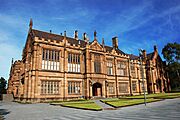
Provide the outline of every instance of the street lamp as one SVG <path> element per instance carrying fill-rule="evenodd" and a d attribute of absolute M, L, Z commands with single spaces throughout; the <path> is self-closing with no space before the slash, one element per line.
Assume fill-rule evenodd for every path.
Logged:
<path fill-rule="evenodd" d="M 144 103 L 146 107 L 146 97 L 145 88 L 144 81 L 144 77 L 143 64 L 143 60 L 142 62 L 143 56 L 143 50 L 141 49 L 139 49 L 139 53 L 140 63 L 140 68 L 142 72 L 142 82 L 144 95 Z"/>

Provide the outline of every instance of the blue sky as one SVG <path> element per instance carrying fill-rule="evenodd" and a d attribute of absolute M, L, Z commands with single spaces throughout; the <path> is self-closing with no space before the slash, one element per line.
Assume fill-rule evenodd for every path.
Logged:
<path fill-rule="evenodd" d="M 169 42 L 180 42 L 180 0 L 0 0 L 0 76 L 5 77 L 5 79 L 8 79 L 9 75 L 11 60 L 13 57 L 16 60 L 21 58 L 22 52 L 26 39 L 29 26 L 29 19 L 32 18 L 33 20 L 33 28 L 41 30 L 46 31 L 52 30 L 53 33 L 59 34 L 66 30 L 68 36 L 73 37 L 74 31 L 78 30 L 80 39 L 84 32 L 86 32 L 91 41 L 93 38 L 93 33 L 95 29 L 97 32 L 98 41 L 101 43 L 103 37 L 105 40 L 105 44 L 112 46 L 112 37 L 117 36 L 119 40 L 119 48 L 125 52 L 134 54 L 138 55 L 138 48 L 146 49 L 147 53 L 154 51 L 152 46 L 157 45 L 160 54 L 164 45 L 165 45 Z"/>

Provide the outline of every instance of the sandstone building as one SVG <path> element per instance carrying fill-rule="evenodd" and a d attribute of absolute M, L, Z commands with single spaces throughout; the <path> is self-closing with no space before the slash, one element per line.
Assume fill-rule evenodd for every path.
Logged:
<path fill-rule="evenodd" d="M 94 41 L 89 41 L 85 32 L 83 35 L 83 39 L 81 41 L 78 37 L 78 31 L 75 31 L 74 39 L 67 36 L 65 31 L 63 35 L 54 34 L 51 32 L 46 32 L 33 29 L 33 23 L 31 19 L 29 26 L 29 30 L 25 46 L 22 55 L 22 59 L 14 62 L 12 62 L 8 86 L 8 93 L 12 93 L 17 100 L 30 101 L 62 100 L 70 99 L 83 98 L 90 99 L 96 97 L 118 97 L 124 95 L 135 95 L 142 94 L 144 88 L 147 93 L 156 93 L 169 91 L 169 80 L 166 75 L 166 71 L 164 69 L 165 65 L 158 54 L 157 48 L 155 47 L 153 53 L 147 54 L 143 49 L 142 62 L 143 64 L 141 68 L 139 62 L 139 57 L 131 54 L 127 54 L 120 50 L 118 46 L 118 38 L 116 37 L 112 38 L 112 46 L 106 46 L 103 39 L 101 45 L 97 39 L 96 32 L 94 32 Z M 145 87 L 143 87 L 143 83 L 142 78 L 144 78 L 144 83 Z"/>

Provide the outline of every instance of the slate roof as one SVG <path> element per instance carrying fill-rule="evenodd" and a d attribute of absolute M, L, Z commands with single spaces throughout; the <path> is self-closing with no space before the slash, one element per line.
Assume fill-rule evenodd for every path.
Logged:
<path fill-rule="evenodd" d="M 131 60 L 138 60 L 139 58 L 140 57 L 132 54 L 129 54 Z"/>
<path fill-rule="evenodd" d="M 82 47 L 86 47 L 86 42 L 83 40 L 78 40 L 68 37 L 66 37 L 69 44 L 70 42 L 71 45 L 75 44 L 76 45 L 80 45 Z"/>
<path fill-rule="evenodd" d="M 154 54 L 154 52 L 147 54 L 147 59 L 151 60 L 153 58 Z"/>
<path fill-rule="evenodd" d="M 55 40 L 62 41 L 64 38 L 64 36 L 56 34 L 51 33 L 38 30 L 32 29 L 32 31 L 33 35 L 38 37 L 41 38 Z M 69 44 L 70 42 L 71 45 L 75 44 L 76 45 L 80 45 L 81 47 L 85 47 L 86 46 L 86 42 L 83 40 L 78 39 L 80 40 L 73 39 L 75 38 L 66 37 Z M 113 47 L 107 46 L 105 46 L 105 49 L 110 52 L 113 50 Z M 116 52 L 119 54 L 124 54 L 125 56 L 125 53 L 119 49 L 116 49 Z M 92 43 L 91 41 L 90 44 Z"/>
<path fill-rule="evenodd" d="M 33 35 L 38 37 L 41 38 L 49 39 L 53 40 L 57 40 L 62 41 L 64 37 L 60 35 L 50 33 L 46 32 L 33 29 L 32 30 Z"/>
<path fill-rule="evenodd" d="M 107 51 L 111 52 L 113 49 L 113 47 L 107 46 L 105 46 L 106 51 Z M 125 53 L 118 48 L 117 50 L 116 48 L 116 52 L 119 54 L 121 54 L 125 55 Z"/>

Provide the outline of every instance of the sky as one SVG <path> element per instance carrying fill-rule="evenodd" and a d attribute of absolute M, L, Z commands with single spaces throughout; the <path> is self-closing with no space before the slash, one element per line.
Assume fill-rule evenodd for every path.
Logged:
<path fill-rule="evenodd" d="M 171 43 L 175 42 L 180 43 L 180 0 L 0 0 L 0 77 L 3 77 L 7 80 L 9 77 L 12 57 L 15 60 L 21 59 L 22 50 L 25 45 L 26 40 L 29 28 L 29 22 L 31 17 L 33 20 L 33 28 L 36 29 L 49 32 L 51 29 L 53 33 L 58 34 L 63 33 L 66 29 L 67 33 L 67 36 L 72 37 L 74 36 L 74 31 L 78 29 L 79 38 L 82 38 L 82 35 L 85 31 L 92 42 L 93 38 L 93 34 L 96 29 L 98 42 L 101 43 L 103 37 L 105 41 L 105 45 L 112 46 L 112 38 L 116 36 L 118 37 L 119 48 L 126 53 L 138 55 L 138 49 L 145 49 L 148 53 L 153 52 L 153 46 L 157 45 L 159 54 L 162 56 L 161 53 L 162 49 L 167 43 Z"/>

